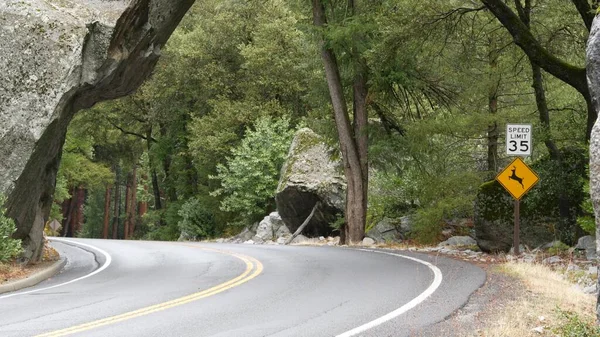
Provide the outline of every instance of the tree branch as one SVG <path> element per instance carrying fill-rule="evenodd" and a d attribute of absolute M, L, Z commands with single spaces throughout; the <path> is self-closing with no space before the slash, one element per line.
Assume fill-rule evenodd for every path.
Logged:
<path fill-rule="evenodd" d="M 149 137 L 138 133 L 126 130 L 118 125 L 114 122 L 107 118 L 107 121 L 114 127 L 120 131 L 125 134 L 134 136 L 145 140 L 149 140 L 153 142 L 157 142 L 158 141 L 154 138 L 150 136 L 150 138 L 147 138 Z"/>
<path fill-rule="evenodd" d="M 577 9 L 588 31 L 588 33 L 591 29 L 592 23 L 595 16 L 594 11 L 587 0 L 572 0 L 573 3 Z"/>
<path fill-rule="evenodd" d="M 527 55 L 533 62 L 557 78 L 570 85 L 583 95 L 587 100 L 589 96 L 586 77 L 585 68 L 572 65 L 558 58 L 545 49 L 541 45 L 522 21 L 502 0 L 480 0 L 484 4 L 508 31 L 512 36 L 514 41 Z"/>

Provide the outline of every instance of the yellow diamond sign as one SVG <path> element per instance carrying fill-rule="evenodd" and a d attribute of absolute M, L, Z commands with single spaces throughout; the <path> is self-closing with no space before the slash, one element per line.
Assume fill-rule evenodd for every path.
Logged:
<path fill-rule="evenodd" d="M 539 178 L 535 172 L 525 164 L 521 158 L 516 158 L 501 172 L 496 177 L 496 179 L 515 199 L 520 200 L 539 180 Z"/>

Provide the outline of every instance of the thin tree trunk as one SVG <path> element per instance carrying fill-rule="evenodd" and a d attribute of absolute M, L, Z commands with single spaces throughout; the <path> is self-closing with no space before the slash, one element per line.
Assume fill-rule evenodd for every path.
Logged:
<path fill-rule="evenodd" d="M 82 186 L 77 187 L 77 198 L 76 207 L 74 211 L 72 231 L 72 236 L 75 237 L 80 230 L 84 221 L 83 207 L 85 203 L 86 189 Z"/>
<path fill-rule="evenodd" d="M 314 215 L 315 212 L 320 203 L 321 202 L 317 202 L 314 206 L 309 215 L 296 231 L 293 234 L 285 243 L 285 245 L 289 245 L 299 234 L 301 234 L 304 229 L 308 224 Z"/>
<path fill-rule="evenodd" d="M 126 240 L 129 238 L 130 218 L 130 213 L 131 191 L 131 174 L 128 174 L 127 177 L 126 181 L 125 198 L 125 209 L 124 211 L 125 215 L 124 226 L 123 239 Z"/>
<path fill-rule="evenodd" d="M 368 89 L 367 80 L 367 75 L 368 71 L 364 60 L 361 59 L 359 55 L 355 55 L 357 65 L 353 88 L 353 92 L 354 96 L 353 105 L 354 118 L 353 122 L 354 136 L 360 164 L 359 170 L 361 187 L 360 193 L 356 195 L 356 204 L 362 205 L 356 211 L 356 215 L 359 220 L 356 225 L 349 226 L 349 236 L 351 244 L 361 242 L 364 237 L 366 221 L 368 186 L 368 134 L 367 125 L 368 121 L 367 104 Z"/>
<path fill-rule="evenodd" d="M 131 191 L 130 204 L 130 211 L 129 215 L 130 219 L 129 226 L 129 237 L 133 236 L 135 230 L 137 219 L 136 213 L 137 199 L 137 166 L 134 166 L 132 173 Z"/>
<path fill-rule="evenodd" d="M 490 38 L 488 58 L 490 75 L 490 84 L 488 92 L 488 110 L 490 115 L 495 116 L 497 112 L 499 83 L 500 85 L 500 78 L 498 70 L 498 62 L 499 54 L 496 46 L 494 36 Z M 488 126 L 487 135 L 487 169 L 492 179 L 496 175 L 498 167 L 498 145 L 499 131 L 497 122 L 495 120 Z"/>
<path fill-rule="evenodd" d="M 544 142 L 549 152 L 551 159 L 557 162 L 559 166 L 563 165 L 562 157 L 558 148 L 552 139 L 550 128 L 550 117 L 543 82 L 542 69 L 529 55 L 528 57 L 532 70 L 532 85 L 535 95 L 536 104 L 538 111 L 540 122 L 545 132 L 545 137 Z M 570 226 L 571 213 L 570 204 L 564 186 L 559 186 L 558 206 L 560 218 L 560 226 L 564 228 Z M 524 8 L 520 1 L 514 2 L 518 11 L 519 17 L 526 27 L 530 30 L 531 15 L 532 5 L 530 0 L 526 0 Z M 582 233 L 580 227 L 576 225 L 577 234 L 578 238 Z M 560 178 L 558 184 L 565 185 L 565 180 Z M 588 118 L 591 116 L 588 113 Z"/>
<path fill-rule="evenodd" d="M 114 213 L 113 217 L 112 236 L 113 239 L 118 239 L 119 216 L 120 214 L 120 189 L 119 184 L 120 172 L 120 168 L 118 165 L 116 168 L 116 175 L 114 191 L 115 195 L 114 202 Z"/>
<path fill-rule="evenodd" d="M 66 218 L 64 219 L 63 232 L 63 237 L 69 237 L 69 233 L 71 230 L 71 221 L 73 210 L 75 206 L 76 202 L 76 198 L 75 194 L 77 190 L 73 187 L 71 191 L 71 197 L 67 214 Z"/>
<path fill-rule="evenodd" d="M 103 230 L 102 235 L 103 239 L 108 239 L 109 226 L 110 220 L 110 215 L 111 193 L 111 188 L 108 184 L 105 191 L 104 217 L 103 222 Z"/>
<path fill-rule="evenodd" d="M 347 184 L 346 212 L 345 216 L 346 222 L 341 231 L 346 231 L 347 235 L 340 235 L 340 244 L 353 244 L 358 243 L 363 239 L 366 217 L 366 199 L 363 173 L 361 171 L 361 162 L 360 153 L 350 124 L 347 107 L 336 57 L 331 49 L 326 46 L 325 41 L 321 38 L 321 55 L 323 62 L 334 114 Z M 324 7 L 320 0 L 312 0 L 313 16 L 314 25 L 321 28 L 327 25 Z"/>
<path fill-rule="evenodd" d="M 524 8 L 520 0 L 515 0 L 515 5 L 517 9 L 518 15 L 502 0 L 480 0 L 506 29 L 511 34 L 516 45 L 521 48 L 531 61 L 549 73 L 577 90 L 583 97 L 587 104 L 587 110 L 586 140 L 590 141 L 591 131 L 597 118 L 597 113 L 594 108 L 587 83 L 586 72 L 585 67 L 576 67 L 560 59 L 543 47 L 531 31 L 527 20 L 524 20 L 524 11 L 531 8 L 531 1 L 527 0 Z"/>
<path fill-rule="evenodd" d="M 158 210 L 162 209 L 161 197 L 160 190 L 157 173 L 150 153 L 152 142 L 152 128 L 150 127 L 146 132 L 147 148 L 149 156 L 149 166 L 151 169 L 152 185 L 153 189 L 154 201 L 154 210 Z"/>

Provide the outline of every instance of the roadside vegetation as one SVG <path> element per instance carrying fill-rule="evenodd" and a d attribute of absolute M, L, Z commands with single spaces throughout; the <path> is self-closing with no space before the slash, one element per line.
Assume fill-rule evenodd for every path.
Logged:
<path fill-rule="evenodd" d="M 514 289 L 520 296 L 512 301 L 502 303 L 502 307 L 492 308 L 487 315 L 492 319 L 486 320 L 484 336 L 530 336 L 595 337 L 600 336 L 600 329 L 595 323 L 594 309 L 595 305 L 595 299 L 593 295 L 585 294 L 572 283 L 568 279 L 565 275 L 539 263 L 509 262 L 496 266 L 491 272 L 507 274 L 517 279 L 518 283 L 514 285 Z M 522 285 L 526 289 L 518 289 Z"/>
<path fill-rule="evenodd" d="M 51 218 L 62 223 L 58 235 L 92 237 L 176 240 L 184 230 L 197 239 L 232 235 L 274 210 L 274 190 L 294 130 L 309 126 L 335 148 L 339 138 L 323 61 L 321 45 L 335 57 L 348 111 L 354 109 L 353 104 L 364 98 L 367 121 L 363 131 L 349 136 L 368 135 L 368 169 L 368 200 L 364 228 L 369 229 L 385 218 L 413 217 L 410 239 L 418 243 L 435 243 L 446 238 L 444 232 L 458 220 L 474 218 L 474 201 L 482 186 L 511 160 L 504 155 L 503 138 L 505 122 L 533 124 L 534 151 L 528 160 L 542 180 L 524 199 L 538 225 L 566 244 L 573 245 L 579 236 L 595 230 L 586 185 L 588 114 L 585 99 L 572 84 L 546 70 L 530 51 L 514 43 L 511 33 L 484 4 L 498 1 L 467 2 L 380 1 L 360 3 L 355 9 L 331 2 L 323 3 L 328 24 L 320 28 L 313 23 L 313 8 L 305 2 L 277 0 L 253 2 L 198 0 L 169 41 L 152 77 L 132 96 L 99 104 L 77 114 L 70 127 L 63 153 Z M 576 67 L 584 67 L 584 50 L 588 31 L 577 8 L 570 2 L 547 0 L 508 8 L 524 22 L 526 30 L 546 53 Z M 367 96 L 355 97 L 352 87 L 363 86 Z M 336 228 L 348 228 L 350 220 L 341 216 Z M 470 234 L 470 227 L 459 228 L 460 234 Z M 334 159 L 349 155 L 332 151 Z M 352 124 L 358 116 L 347 116 Z"/>

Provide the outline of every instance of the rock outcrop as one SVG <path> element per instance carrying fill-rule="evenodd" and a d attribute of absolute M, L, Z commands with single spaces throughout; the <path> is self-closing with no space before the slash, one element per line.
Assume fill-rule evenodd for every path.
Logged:
<path fill-rule="evenodd" d="M 269 241 L 276 241 L 281 238 L 286 239 L 292 235 L 289 230 L 278 213 L 277 212 L 273 212 L 265 217 L 258 225 L 256 229 L 256 233 L 252 240 L 256 243 L 263 243 Z"/>
<path fill-rule="evenodd" d="M 593 21 L 588 40 L 586 55 L 586 69 L 588 85 L 592 100 L 593 107 L 597 113 L 600 111 L 600 20 L 597 15 Z M 596 248 L 600 247 L 599 239 L 600 241 L 600 122 L 597 118 L 591 132 L 591 137 L 589 145 L 590 157 L 589 167 L 590 185 L 590 193 L 594 209 L 596 224 Z M 600 293 L 599 295 L 596 310 L 597 319 L 600 319 Z M 600 282 L 600 277 L 597 281 Z"/>
<path fill-rule="evenodd" d="M 345 194 L 346 184 L 340 166 L 340 162 L 331 159 L 330 150 L 319 136 L 310 129 L 304 128 L 297 132 L 291 145 L 287 159 L 282 169 L 280 179 L 275 198 L 278 212 L 290 231 L 294 232 L 304 221 L 308 216 L 317 202 L 321 203 L 303 233 L 308 236 L 327 236 L 332 233 L 331 223 L 335 221 L 338 216 L 343 214 L 345 207 Z"/>
<path fill-rule="evenodd" d="M 406 216 L 396 219 L 387 217 L 381 220 L 366 233 L 366 236 L 371 238 L 378 243 L 384 243 L 401 242 L 406 238 L 411 228 L 411 220 L 410 216 Z"/>
<path fill-rule="evenodd" d="M 195 0 L 2 0 L 0 6 L 0 93 L 0 192 L 8 195 L 7 214 L 16 221 L 17 231 L 13 236 L 23 240 L 25 260 L 38 260 L 41 253 L 43 227 L 51 206 L 61 151 L 69 122 L 78 110 L 90 107 L 100 101 L 124 96 L 135 90 L 152 71 L 159 57 L 161 48 Z"/>

